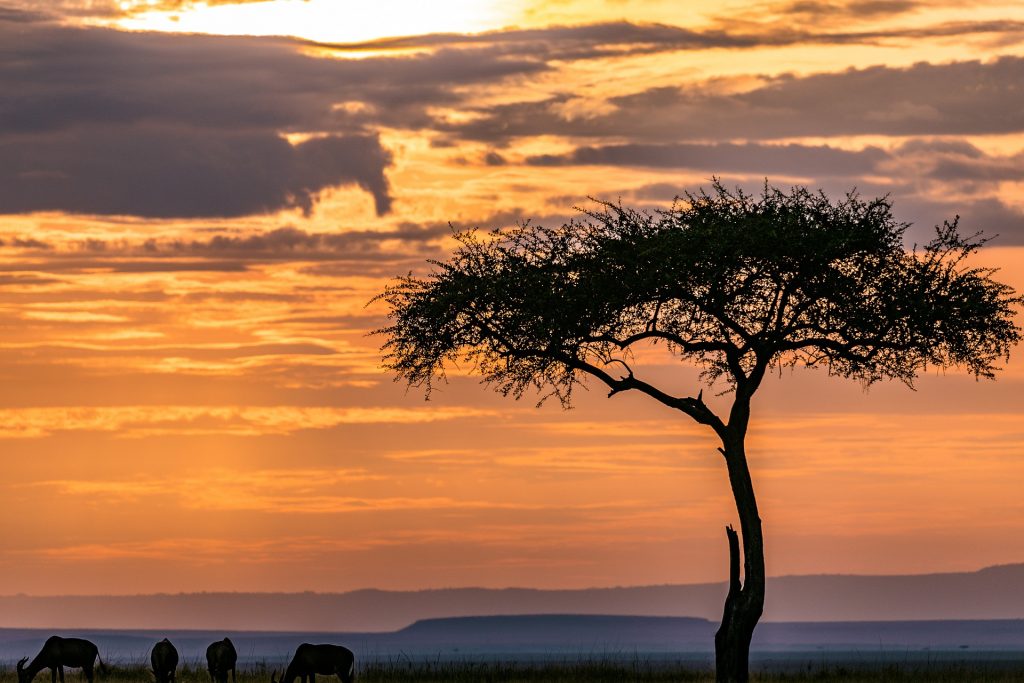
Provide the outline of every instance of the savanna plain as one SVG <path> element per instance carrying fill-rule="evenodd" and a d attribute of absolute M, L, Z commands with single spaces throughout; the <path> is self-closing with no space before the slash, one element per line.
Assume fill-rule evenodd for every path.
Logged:
<path fill-rule="evenodd" d="M 361 683 L 563 683 L 578 682 L 609 683 L 618 682 L 641 683 L 712 683 L 715 679 L 714 672 L 665 662 L 620 662 L 595 660 L 591 661 L 534 664 L 462 662 L 429 663 L 410 663 L 402 661 L 375 663 L 360 668 L 355 679 Z M 783 683 L 793 681 L 839 681 L 853 683 L 905 682 L 910 683 L 974 681 L 992 683 L 1011 683 L 1024 681 L 1024 664 L 996 667 L 978 663 L 904 666 L 892 664 L 873 666 L 818 666 L 810 663 L 801 669 L 782 672 L 752 672 L 751 681 Z M 94 679 L 99 683 L 150 683 L 154 677 L 145 666 L 112 666 Z M 261 665 L 238 671 L 237 683 L 267 683 L 275 671 L 269 667 Z M 205 668 L 188 665 L 179 668 L 176 680 L 180 683 L 207 683 L 211 680 Z M 0 683 L 17 683 L 17 673 L 10 667 L 0 670 Z M 85 681 L 84 676 L 72 670 L 65 672 L 66 681 Z M 36 680 L 46 680 L 45 670 Z M 334 677 L 319 677 L 323 681 Z"/>

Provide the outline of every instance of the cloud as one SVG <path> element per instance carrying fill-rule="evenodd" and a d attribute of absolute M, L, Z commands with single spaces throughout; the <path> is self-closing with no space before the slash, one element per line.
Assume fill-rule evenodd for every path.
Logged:
<path fill-rule="evenodd" d="M 801 17 L 817 23 L 823 19 L 834 18 L 847 18 L 851 17 L 864 18 L 886 17 L 918 10 L 923 4 L 918 0 L 846 0 L 839 2 L 832 0 L 796 0 L 772 8 L 772 13 L 783 14 L 788 18 Z"/>
<path fill-rule="evenodd" d="M 31 261 L 19 263 L 5 263 L 1 269 L 6 273 L 46 271 L 50 272 L 79 273 L 85 271 L 101 271 L 126 274 L 137 273 L 164 273 L 209 272 L 232 273 L 243 272 L 248 269 L 248 264 L 239 261 L 172 259 L 159 260 L 151 259 L 139 259 L 69 258 L 54 258 L 46 261 Z"/>
<path fill-rule="evenodd" d="M 196 476 L 119 480 L 52 480 L 37 482 L 34 486 L 56 489 L 62 494 L 92 497 L 99 496 L 111 502 L 137 503 L 142 500 L 169 497 L 186 509 L 214 511 L 259 511 L 275 513 L 334 514 L 353 512 L 370 512 L 447 509 L 477 509 L 498 507 L 502 504 L 457 499 L 441 496 L 408 497 L 392 496 L 375 497 L 352 495 L 369 481 L 386 479 L 384 475 L 374 475 L 359 469 L 296 469 L 243 471 L 211 470 Z"/>
<path fill-rule="evenodd" d="M 862 40 L 865 35 L 739 34 L 652 24 L 612 23 L 503 31 L 473 36 L 439 35 L 374 42 L 375 48 L 422 46 L 426 53 L 374 56 L 359 60 L 312 57 L 313 44 L 294 39 L 133 33 L 23 21 L 0 23 L 0 43 L 9 59 L 0 60 L 0 207 L 7 213 L 50 211 L 159 218 L 231 217 L 291 210 L 310 211 L 323 191 L 350 184 L 371 194 L 377 214 L 388 213 L 393 199 L 386 173 L 393 160 L 375 131 L 384 126 L 415 130 L 438 129 L 454 136 L 502 143 L 516 136 L 554 135 L 627 138 L 633 142 L 756 139 L 835 134 L 984 133 L 1019 130 L 1023 119 L 1013 87 L 1024 75 L 1021 58 L 891 70 L 883 67 L 835 74 L 764 79 L 760 87 L 738 93 L 717 91 L 714 86 L 659 88 L 610 99 L 584 120 L 564 112 L 569 96 L 472 109 L 472 87 L 554 71 L 558 61 L 636 52 Z M 622 150 L 579 152 L 611 159 L 619 152 L 657 156 L 653 148 Z M 913 30 L 946 32 L 996 30 L 977 25 Z M 455 107 L 474 115 L 451 121 L 436 112 Z M 504 156 L 490 151 L 483 163 L 500 166 Z M 298 144 L 288 143 L 288 134 L 306 134 Z"/>
<path fill-rule="evenodd" d="M 794 11 L 780 20 L 761 23 L 749 20 L 749 7 L 742 19 L 735 16 L 719 19 L 713 27 L 695 29 L 659 23 L 607 22 L 580 25 L 522 29 L 505 29 L 474 34 L 443 33 L 414 36 L 389 37 L 357 43 L 318 43 L 321 47 L 345 52 L 403 50 L 463 50 L 501 47 L 503 54 L 521 56 L 533 55 L 547 61 L 583 60 L 667 52 L 724 49 L 746 50 L 767 47 L 783 47 L 801 45 L 828 45 L 869 44 L 917 39 L 994 34 L 1017 36 L 1024 30 L 1024 23 L 1010 21 L 947 22 L 911 28 L 896 28 L 861 31 L 823 31 L 821 17 L 827 15 L 827 7 L 820 3 L 809 3 L 802 14 L 794 9 L 805 3 L 795 3 L 789 9 Z M 897 6 L 911 7 L 914 3 L 894 2 L 854 2 L 832 5 L 838 11 L 830 16 L 829 26 L 847 25 L 852 18 L 880 16 L 888 9 L 895 13 Z"/>
<path fill-rule="evenodd" d="M 116 6 L 126 14 L 157 11 L 185 11 L 197 6 L 238 5 L 266 2 L 271 0 L 138 0 L 132 2 L 119 1 Z"/>
<path fill-rule="evenodd" d="M 639 499 L 621 499 L 608 503 L 574 504 L 492 500 L 441 495 L 405 496 L 388 495 L 394 484 L 394 477 L 360 468 L 297 468 L 242 470 L 214 468 L 195 473 L 166 476 L 114 479 L 56 479 L 33 482 L 22 487 L 50 489 L 61 496 L 81 496 L 91 499 L 101 498 L 111 504 L 154 503 L 160 499 L 168 499 L 185 510 L 266 512 L 274 514 L 327 514 L 400 512 L 502 511 L 568 513 L 583 511 L 633 510 L 644 503 Z M 373 495 L 378 488 L 384 495 Z"/>
<path fill-rule="evenodd" d="M 582 165 L 617 166 L 672 170 L 685 169 L 700 173 L 703 177 L 720 176 L 727 185 L 740 185 L 750 192 L 759 193 L 765 177 L 778 185 L 780 177 L 789 177 L 838 197 L 853 189 L 863 196 L 891 196 L 897 217 L 913 224 L 908 238 L 922 243 L 935 235 L 931 227 L 959 214 L 965 233 L 981 230 L 988 236 L 999 235 L 998 245 L 1024 244 L 1024 212 L 1000 198 L 1001 183 L 1024 181 L 1024 154 L 992 155 L 960 138 L 914 138 L 889 148 L 872 146 L 851 150 L 822 145 L 737 143 L 636 143 L 579 147 L 565 153 L 530 156 L 522 160 L 528 165 L 546 167 Z M 697 191 L 700 184 L 688 179 L 677 183 L 661 182 L 602 193 L 602 198 L 657 202 L 652 208 L 660 207 L 689 191 Z"/>
<path fill-rule="evenodd" d="M 366 123 L 401 123 L 407 126 L 423 120 L 425 106 L 459 102 L 466 96 L 458 88 L 546 71 L 550 68 L 538 56 L 510 55 L 497 49 L 439 50 L 418 56 L 385 56 L 354 60 L 311 56 L 315 44 L 291 38 L 165 34 L 54 26 L 0 27 L 0 40 L 4 53 L 18 58 L 0 62 L 1 135 L 103 125 L 132 126 L 142 124 L 233 131 L 345 133 L 360 129 Z"/>
<path fill-rule="evenodd" d="M 265 2 L 269 0 L 180 0 L 46 0 L 45 4 L 48 14 L 39 13 L 37 17 L 55 20 L 70 16 L 106 19 L 129 16 L 154 11 L 170 12 L 187 10 L 198 5 L 227 5 Z M 7 0 L 8 9 L 0 7 L 0 20 L 3 20 L 4 12 L 27 13 L 38 8 L 39 0 Z"/>
<path fill-rule="evenodd" d="M 914 173 L 938 181 L 989 184 L 1004 181 L 1024 181 L 1024 153 L 1009 155 L 999 155 L 989 154 L 968 142 L 962 140 L 936 139 L 909 140 L 894 150 L 894 162 L 906 168 L 913 168 Z"/>
<path fill-rule="evenodd" d="M 97 214 L 122 214 L 157 218 L 241 216 L 290 209 L 310 210 L 322 189 L 355 184 L 372 195 L 378 215 L 389 212 L 392 199 L 385 172 L 393 160 L 375 132 L 383 124 L 415 129 L 430 124 L 429 107 L 460 102 L 464 86 L 548 69 L 537 58 L 514 58 L 494 52 L 441 50 L 418 58 L 396 57 L 345 60 L 314 57 L 303 51 L 312 45 L 295 39 L 130 33 L 97 28 L 72 28 L 50 24 L 0 22 L 0 169 L 0 210 L 8 213 L 52 210 Z M 289 144 L 287 134 L 306 134 L 301 143 Z"/>
<path fill-rule="evenodd" d="M 0 409 L 0 439 L 39 438 L 66 431 L 114 432 L 118 437 L 132 438 L 160 435 L 211 435 L 256 436 L 270 434 L 289 434 L 300 430 L 333 428 L 343 425 L 372 424 L 420 424 L 493 415 L 493 411 L 470 408 L 435 408 L 407 409 L 387 407 L 338 408 L 332 407 L 267 406 L 102 406 L 98 407 L 49 407 Z"/>
<path fill-rule="evenodd" d="M 660 87 L 608 99 L 609 109 L 587 118 L 569 118 L 560 109 L 571 96 L 561 95 L 541 101 L 504 104 L 478 109 L 476 118 L 461 122 L 437 122 L 437 126 L 457 137 L 500 143 L 519 137 L 556 135 L 579 138 L 616 137 L 638 142 L 759 140 L 821 136 L 876 134 L 898 136 L 992 134 L 1014 133 L 1024 130 L 1024 108 L 1019 107 L 1019 83 L 1024 81 L 1024 58 L 1004 56 L 992 62 L 968 61 L 937 65 L 922 62 L 906 68 L 874 67 L 798 77 L 791 75 L 764 78 L 758 86 L 741 92 L 722 91 L 714 82 L 696 86 Z"/>
<path fill-rule="evenodd" d="M 23 314 L 24 319 L 37 320 L 72 323 L 114 323 L 118 324 L 127 322 L 128 318 L 123 316 L 85 311 L 29 311 Z"/>
<path fill-rule="evenodd" d="M 851 23 L 887 19 L 922 9 L 926 5 L 919 0 L 788 0 L 784 2 L 769 2 L 745 8 L 743 12 L 735 12 L 717 16 L 714 21 L 715 26 L 739 28 L 744 30 L 793 28 L 808 29 L 820 31 L 825 28 L 848 27 Z M 931 6 L 939 4 L 933 0 Z"/>
<path fill-rule="evenodd" d="M 548 477 L 555 473 L 573 473 L 578 476 L 633 475 L 670 475 L 685 471 L 704 471 L 717 472 L 717 465 L 711 457 L 715 450 L 711 443 L 690 448 L 692 430 L 674 429 L 675 425 L 659 423 L 660 430 L 636 433 L 632 431 L 636 423 L 565 422 L 541 424 L 532 428 L 542 433 L 556 437 L 569 436 L 577 440 L 602 438 L 620 441 L 614 445 L 597 444 L 592 441 L 580 446 L 559 445 L 496 447 L 482 453 L 478 450 L 438 450 L 422 449 L 390 453 L 386 456 L 401 463 L 427 465 L 434 471 L 455 470 L 463 473 L 474 468 L 507 468 L 520 472 L 534 468 L 540 476 Z M 657 443 L 673 437 L 679 437 L 674 443 Z"/>
<path fill-rule="evenodd" d="M 968 197 L 956 199 L 945 197 L 938 193 L 920 193 L 912 186 L 899 183 L 888 184 L 871 183 L 853 178 L 823 178 L 821 182 L 811 183 L 812 188 L 820 188 L 833 198 L 855 189 L 862 197 L 879 197 L 887 194 L 893 202 L 893 213 L 897 220 L 911 224 L 905 236 L 907 246 L 926 243 L 935 236 L 935 226 L 959 216 L 960 233 L 967 235 L 980 231 L 987 237 L 995 238 L 992 244 L 998 246 L 1024 245 L 1024 211 L 996 197 Z M 695 186 L 658 183 L 637 188 L 632 195 L 639 199 L 657 201 L 663 205 L 688 190 L 696 190 Z M 739 185 L 749 192 L 758 193 L 764 182 L 736 182 L 726 179 L 727 186 Z"/>
<path fill-rule="evenodd" d="M 862 150 L 852 151 L 826 146 L 813 146 L 796 144 L 774 145 L 721 143 L 715 144 L 678 143 L 674 144 L 630 144 L 580 147 L 567 154 L 531 156 L 526 159 L 527 164 L 539 166 L 597 165 L 700 169 L 716 173 L 745 173 L 793 175 L 807 177 L 827 175 L 858 175 L 874 172 L 880 162 L 890 157 L 885 151 L 877 147 L 868 147 Z"/>
<path fill-rule="evenodd" d="M 958 216 L 961 233 L 969 235 L 981 230 L 986 238 L 994 238 L 993 245 L 1002 246 L 1024 245 L 1024 212 L 995 197 L 972 200 L 937 200 L 919 197 L 911 197 L 896 203 L 895 209 L 897 216 L 914 224 L 908 237 L 922 244 L 935 236 L 933 226 Z"/>
<path fill-rule="evenodd" d="M 28 275 L 4 273 L 0 275 L 0 287 L 32 287 L 36 286 L 57 284 L 62 283 L 60 279 L 35 275 Z"/>
<path fill-rule="evenodd" d="M 60 211 L 89 214 L 126 214 L 153 218 L 194 217 L 228 217 L 295 209 L 309 213 L 318 193 L 326 188 L 354 184 L 372 194 L 378 215 L 390 211 L 391 199 L 384 169 L 391 164 L 391 155 L 371 134 L 314 138 L 295 146 L 273 134 L 263 133 L 185 130 L 174 128 L 139 126 L 126 129 L 114 127 L 79 129 L 0 140 L 0 206 L 4 212 Z"/>
<path fill-rule="evenodd" d="M 47 20 L 49 16 L 33 10 L 27 6 L 23 8 L 19 7 L 0 6 L 0 22 L 19 23 L 26 23 L 39 22 Z"/>
<path fill-rule="evenodd" d="M 502 166 L 507 163 L 506 159 L 500 154 L 492 150 L 485 154 L 483 160 L 486 166 Z"/>
<path fill-rule="evenodd" d="M 288 226 L 269 231 L 237 234 L 221 234 L 205 239 L 183 240 L 179 239 L 165 240 L 150 239 L 139 245 L 128 247 L 127 252 L 138 254 L 163 254 L 171 256 L 199 256 L 259 260 L 345 260 L 371 258 L 384 255 L 379 253 L 380 244 L 394 241 L 417 245 L 416 254 L 423 254 L 420 246 L 451 234 L 451 228 L 446 224 L 422 224 L 404 223 L 391 230 L 352 230 L 335 233 L 320 233 L 307 231 Z M 394 258 L 393 252 L 387 256 Z"/>
<path fill-rule="evenodd" d="M 12 275 L 19 271 L 46 272 L 70 272 L 103 270 L 120 273 L 180 272 L 241 272 L 262 264 L 286 262 L 337 262 L 353 273 L 360 269 L 380 269 L 392 273 L 398 265 L 412 259 L 419 263 L 432 254 L 440 255 L 441 241 L 452 233 L 452 226 L 440 223 L 419 224 L 404 222 L 392 228 L 381 230 L 349 230 L 338 232 L 315 232 L 287 226 L 269 230 L 207 230 L 188 237 L 82 239 L 66 241 L 29 240 L 16 236 L 0 241 L 0 247 L 7 247 L 6 262 L 0 271 L 10 273 L 11 283 L 28 281 Z"/>
<path fill-rule="evenodd" d="M 757 36 L 731 33 L 723 30 L 698 30 L 663 24 L 639 24 L 624 21 L 587 24 L 576 26 L 555 26 L 525 29 L 505 29 L 474 34 L 443 33 L 414 36 L 391 37 L 358 43 L 320 44 L 324 47 L 349 52 L 365 51 L 427 49 L 460 49 L 501 46 L 504 51 L 525 54 L 533 53 L 546 60 L 574 60 L 678 50 L 694 50 L 724 48 L 746 48 L 759 46 L 764 39 Z"/>

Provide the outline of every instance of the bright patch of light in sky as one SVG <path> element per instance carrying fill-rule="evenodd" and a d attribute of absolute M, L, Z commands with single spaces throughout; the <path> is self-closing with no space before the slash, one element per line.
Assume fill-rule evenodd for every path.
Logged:
<path fill-rule="evenodd" d="M 129 29 L 228 35 L 286 35 L 324 42 L 356 42 L 391 36 L 413 35 L 444 32 L 472 33 L 499 28 L 508 24 L 516 14 L 517 3 L 492 0 L 377 0 L 373 2 L 354 2 L 347 0 L 272 0 L 238 5 L 210 5 L 198 3 L 183 10 L 142 10 L 115 21 L 118 26 Z"/>

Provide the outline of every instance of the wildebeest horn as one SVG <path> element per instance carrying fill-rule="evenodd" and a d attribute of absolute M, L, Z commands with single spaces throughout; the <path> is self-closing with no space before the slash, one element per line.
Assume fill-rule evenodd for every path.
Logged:
<path fill-rule="evenodd" d="M 19 673 L 21 673 L 23 669 L 24 665 L 28 660 L 28 658 L 24 657 L 17 662 L 16 668 Z"/>

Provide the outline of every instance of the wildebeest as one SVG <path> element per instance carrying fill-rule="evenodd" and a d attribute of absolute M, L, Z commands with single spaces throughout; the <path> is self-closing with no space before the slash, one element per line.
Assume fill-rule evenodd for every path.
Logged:
<path fill-rule="evenodd" d="M 206 653 L 209 674 L 213 683 L 227 683 L 227 674 L 230 669 L 232 681 L 235 682 L 235 670 L 237 659 L 237 653 L 230 639 L 226 637 L 222 640 L 211 643 L 208 647 Z"/>
<path fill-rule="evenodd" d="M 301 677 L 303 683 L 315 683 L 315 675 L 337 675 L 343 683 L 352 683 L 354 676 L 354 654 L 348 649 L 342 646 L 327 644 L 313 644 L 303 643 L 297 649 L 280 682 L 276 681 L 273 673 L 271 677 L 271 683 L 294 683 L 295 679 Z"/>
<path fill-rule="evenodd" d="M 179 656 L 177 651 L 173 644 L 166 638 L 154 645 L 151 654 L 151 664 L 156 683 L 174 683 L 176 675 L 176 670 L 179 660 Z"/>
<path fill-rule="evenodd" d="M 57 636 L 52 636 L 45 641 L 41 650 L 26 667 L 27 657 L 19 660 L 16 667 L 19 683 L 30 683 L 39 671 L 48 667 L 51 672 L 51 682 L 56 683 L 58 673 L 62 683 L 64 682 L 64 667 L 81 668 L 87 681 L 92 683 L 94 678 L 94 664 L 98 659 L 101 672 L 104 666 L 99 656 L 97 645 L 87 640 L 76 638 L 64 638 Z"/>

